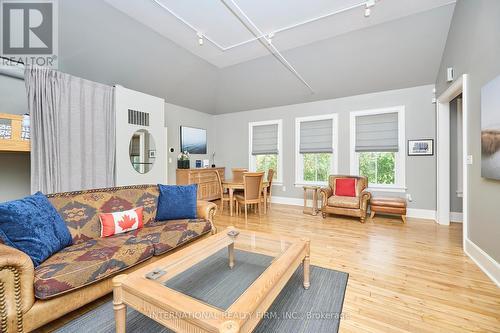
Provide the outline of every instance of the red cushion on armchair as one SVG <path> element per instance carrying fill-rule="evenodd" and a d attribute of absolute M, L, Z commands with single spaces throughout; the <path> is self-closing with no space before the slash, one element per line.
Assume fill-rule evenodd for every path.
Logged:
<path fill-rule="evenodd" d="M 335 191 L 334 195 L 339 196 L 356 197 L 356 179 L 354 178 L 339 178 L 335 179 Z"/>

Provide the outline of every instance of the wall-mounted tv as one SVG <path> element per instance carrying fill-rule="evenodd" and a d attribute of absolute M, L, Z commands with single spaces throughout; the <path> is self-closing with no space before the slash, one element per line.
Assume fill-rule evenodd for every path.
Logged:
<path fill-rule="evenodd" d="M 186 151 L 191 154 L 207 154 L 207 135 L 205 129 L 196 128 L 181 126 L 180 129 L 180 139 L 181 151 L 184 152 Z"/>

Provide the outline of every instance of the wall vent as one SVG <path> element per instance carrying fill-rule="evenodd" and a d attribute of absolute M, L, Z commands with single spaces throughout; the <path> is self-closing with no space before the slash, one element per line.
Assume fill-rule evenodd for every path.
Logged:
<path fill-rule="evenodd" d="M 128 109 L 128 123 L 130 124 L 144 126 L 149 126 L 149 113 Z"/>

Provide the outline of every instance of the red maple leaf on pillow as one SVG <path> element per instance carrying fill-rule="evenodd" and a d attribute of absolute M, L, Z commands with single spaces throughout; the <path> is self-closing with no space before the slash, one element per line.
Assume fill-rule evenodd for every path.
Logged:
<path fill-rule="evenodd" d="M 128 215 L 123 215 L 123 219 L 117 222 L 120 227 L 124 230 L 132 228 L 133 226 L 136 222 L 136 218 L 132 218 Z"/>

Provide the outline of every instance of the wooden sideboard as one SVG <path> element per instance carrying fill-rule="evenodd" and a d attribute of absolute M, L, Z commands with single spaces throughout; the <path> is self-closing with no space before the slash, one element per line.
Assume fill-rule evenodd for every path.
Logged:
<path fill-rule="evenodd" d="M 198 184 L 198 191 L 197 196 L 198 200 L 215 200 L 221 198 L 220 186 L 216 175 L 214 171 L 218 172 L 222 180 L 225 179 L 225 170 L 224 166 L 219 168 L 209 168 L 187 169 L 176 169 L 176 185 L 183 185 Z"/>

